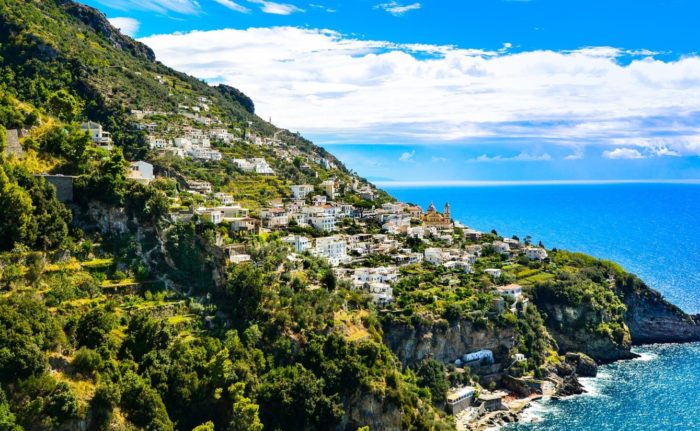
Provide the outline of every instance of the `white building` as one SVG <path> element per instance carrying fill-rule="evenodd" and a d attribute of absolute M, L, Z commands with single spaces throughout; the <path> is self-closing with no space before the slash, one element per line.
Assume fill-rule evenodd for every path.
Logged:
<path fill-rule="evenodd" d="M 375 282 L 371 283 L 365 283 L 364 288 L 370 295 L 374 303 L 381 307 L 385 306 L 392 302 L 394 298 L 393 295 L 393 288 L 389 284 L 380 282 Z"/>
<path fill-rule="evenodd" d="M 311 249 L 311 241 L 306 237 L 299 235 L 292 235 L 282 239 L 282 241 L 288 244 L 292 245 L 297 253 L 302 253 L 306 250 Z"/>
<path fill-rule="evenodd" d="M 347 242 L 339 236 L 330 236 L 328 237 L 316 238 L 316 244 L 315 251 L 317 255 L 324 257 L 334 266 L 349 260 L 347 254 Z"/>
<path fill-rule="evenodd" d="M 472 401 L 475 394 L 475 389 L 470 386 L 466 386 L 458 388 L 452 389 L 447 393 L 447 403 L 449 411 L 453 414 L 456 414 L 462 411 L 467 407 L 470 406 Z"/>
<path fill-rule="evenodd" d="M 192 180 L 187 182 L 188 188 L 191 191 L 199 193 L 208 195 L 212 193 L 212 186 L 209 182 L 205 181 L 200 181 Z"/>
<path fill-rule="evenodd" d="M 111 150 L 112 141 L 110 132 L 105 132 L 100 124 L 90 121 L 81 124 L 81 129 L 89 134 L 93 142 L 94 143 L 106 149 Z"/>
<path fill-rule="evenodd" d="M 530 246 L 525 249 L 525 252 L 528 259 L 533 260 L 542 260 L 547 259 L 548 255 L 545 249 L 540 247 L 534 247 Z"/>
<path fill-rule="evenodd" d="M 493 241 L 492 245 L 496 252 L 500 254 L 509 254 L 510 252 L 510 246 L 509 244 L 502 241 Z"/>
<path fill-rule="evenodd" d="M 163 149 L 169 146 L 167 140 L 163 138 L 158 138 L 153 136 L 149 136 L 149 145 L 151 149 Z"/>
<path fill-rule="evenodd" d="M 288 225 L 289 221 L 289 216 L 287 211 L 283 208 L 276 208 L 266 208 L 261 211 L 261 218 L 265 227 L 270 228 L 284 227 Z"/>
<path fill-rule="evenodd" d="M 244 262 L 251 261 L 251 256 L 247 254 L 231 254 L 229 257 L 229 261 L 232 263 L 238 264 Z"/>
<path fill-rule="evenodd" d="M 475 352 L 464 354 L 461 358 L 462 363 L 465 364 L 476 362 L 486 361 L 492 363 L 494 362 L 493 354 L 491 350 L 484 349 Z"/>
<path fill-rule="evenodd" d="M 214 194 L 214 198 L 218 200 L 221 204 L 226 206 L 231 205 L 234 203 L 234 198 L 229 194 L 227 193 L 219 192 Z"/>
<path fill-rule="evenodd" d="M 440 265 L 443 261 L 443 251 L 439 248 L 426 248 L 424 251 L 424 259 L 425 261 L 434 265 Z"/>
<path fill-rule="evenodd" d="M 336 222 L 335 216 L 323 214 L 319 214 L 317 215 L 313 215 L 309 217 L 309 222 L 315 229 L 326 232 L 331 232 L 335 230 Z"/>
<path fill-rule="evenodd" d="M 255 172 L 259 174 L 266 175 L 270 175 L 274 174 L 274 170 L 270 167 L 267 161 L 263 158 L 254 158 L 250 159 L 233 159 L 233 163 L 238 167 L 245 172 Z"/>
<path fill-rule="evenodd" d="M 294 199 L 305 199 L 308 195 L 314 191 L 314 186 L 306 184 L 300 185 L 294 185 L 290 186 Z"/>
<path fill-rule="evenodd" d="M 522 294 L 522 286 L 515 284 L 510 284 L 505 286 L 499 286 L 496 288 L 499 294 L 513 298 L 519 298 Z"/>
<path fill-rule="evenodd" d="M 153 165 L 149 163 L 142 161 L 136 161 L 130 163 L 128 178 L 135 181 L 146 184 L 150 183 L 155 177 L 153 171 Z"/>
<path fill-rule="evenodd" d="M 493 268 L 489 268 L 484 270 L 484 273 L 490 276 L 495 279 L 500 277 L 502 274 L 502 270 L 500 269 Z"/>
<path fill-rule="evenodd" d="M 378 267 L 376 268 L 355 268 L 353 276 L 353 284 L 378 283 L 393 283 L 397 281 L 398 275 L 396 267 Z"/>

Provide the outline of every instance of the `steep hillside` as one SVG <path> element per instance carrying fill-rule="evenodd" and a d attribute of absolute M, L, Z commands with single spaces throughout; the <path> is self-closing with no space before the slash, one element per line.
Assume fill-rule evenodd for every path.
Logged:
<path fill-rule="evenodd" d="M 200 80 L 173 70 L 157 62 L 150 48 L 122 34 L 111 26 L 104 16 L 96 9 L 67 0 L 34 1 L 30 0 L 1 0 L 0 5 L 0 77 L 5 89 L 18 99 L 46 110 L 52 108 L 51 99 L 61 89 L 77 100 L 75 109 L 58 115 L 65 121 L 94 121 L 101 123 L 128 159 L 148 157 L 149 150 L 146 134 L 135 130 L 134 110 L 169 114 L 196 125 L 198 118 L 202 121 L 213 121 L 224 128 L 278 140 L 282 151 L 273 151 L 266 148 L 257 152 L 275 160 L 286 157 L 286 177 L 297 182 L 313 178 L 333 175 L 347 179 L 351 176 L 342 163 L 329 153 L 296 134 L 279 129 L 255 115 L 253 102 L 243 93 L 227 85 L 210 86 Z M 200 114 L 192 110 L 202 100 L 207 100 L 207 111 Z M 318 162 L 326 159 L 333 168 L 324 170 Z M 255 156 L 256 151 L 248 151 L 241 156 Z M 297 163 L 291 163 L 298 155 L 304 159 Z"/>
<path fill-rule="evenodd" d="M 594 360 L 601 362 L 631 357 L 632 343 L 697 340 L 698 320 L 683 313 L 635 278 L 610 262 L 465 228 L 444 214 L 399 202 L 346 169 L 334 156 L 293 132 L 281 130 L 257 117 L 253 101 L 233 86 L 211 86 L 159 64 L 149 48 L 119 33 L 94 9 L 66 0 L 0 0 L 0 428 L 10 430 L 316 430 L 454 430 L 454 391 L 472 391 L 475 404 L 497 401 L 500 388 L 514 391 L 504 406 L 519 411 L 530 395 L 553 385 L 568 395 L 581 390 L 575 373 L 595 374 Z"/>

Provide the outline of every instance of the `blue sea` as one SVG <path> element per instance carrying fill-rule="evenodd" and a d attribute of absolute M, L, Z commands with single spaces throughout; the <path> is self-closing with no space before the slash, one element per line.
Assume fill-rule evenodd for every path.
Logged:
<path fill-rule="evenodd" d="M 494 229 L 501 235 L 531 236 L 534 242 L 542 241 L 545 246 L 579 251 L 620 263 L 625 269 L 638 275 L 667 298 L 689 313 L 700 313 L 700 184 L 558 184 L 554 185 L 517 185 L 442 187 L 382 187 L 400 200 L 415 203 L 425 207 L 433 201 L 440 210 L 446 201 L 450 201 L 453 218 L 470 227 L 486 231 Z M 528 411 L 522 423 L 506 428 L 510 430 L 700 430 L 700 344 L 656 345 L 635 348 L 642 358 L 601 367 L 599 378 L 582 380 L 590 393 L 562 400 L 537 403 Z"/>

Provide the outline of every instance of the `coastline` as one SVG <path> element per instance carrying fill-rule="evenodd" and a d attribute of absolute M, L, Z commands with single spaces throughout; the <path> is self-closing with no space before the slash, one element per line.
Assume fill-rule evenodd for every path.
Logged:
<path fill-rule="evenodd" d="M 491 426 L 472 427 L 465 429 L 482 431 L 518 429 L 535 430 L 543 424 L 551 425 L 559 422 L 564 418 L 575 414 L 580 419 L 579 411 L 583 409 L 594 417 L 606 414 L 599 410 L 607 405 L 624 417 L 626 408 L 637 407 L 642 401 L 635 397 L 625 398 L 626 394 L 637 394 L 636 389 L 647 380 L 656 382 L 656 389 L 664 394 L 674 388 L 674 379 L 668 380 L 664 373 L 682 372 L 676 379 L 690 383 L 696 374 L 694 362 L 700 352 L 700 342 L 687 343 L 661 343 L 638 346 L 639 350 L 635 349 L 636 358 L 614 361 L 602 366 L 597 376 L 578 378 L 586 392 L 580 394 L 558 397 L 540 397 L 529 401 L 518 411 L 502 412 L 502 417 L 507 419 Z M 667 364 L 680 356 L 686 356 L 688 362 L 682 362 L 685 366 L 693 369 L 680 369 Z M 668 415 L 668 409 L 660 405 L 656 414 Z M 695 429 L 686 425 L 676 429 L 682 430 Z M 514 415 L 515 420 L 509 419 L 507 415 Z M 682 410 L 687 410 L 681 401 Z M 572 428 L 572 430 L 591 428 Z M 648 407 L 641 406 L 642 411 Z M 630 390 L 627 386 L 635 388 Z"/>

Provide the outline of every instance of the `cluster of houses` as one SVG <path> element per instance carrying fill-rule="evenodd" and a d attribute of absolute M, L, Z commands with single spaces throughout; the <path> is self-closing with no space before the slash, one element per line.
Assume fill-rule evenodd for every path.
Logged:
<path fill-rule="evenodd" d="M 189 126 L 184 126 L 179 136 L 171 140 L 153 135 L 148 136 L 150 148 L 161 153 L 167 153 L 181 158 L 186 156 L 196 160 L 215 161 L 223 160 L 221 152 L 211 146 L 212 139 L 217 139 L 224 142 L 229 141 L 234 137 L 225 129 L 212 129 L 206 132 L 200 129 Z M 154 131 L 153 127 L 158 127 L 154 124 L 140 124 L 139 128 L 146 127 L 149 132 Z"/>

